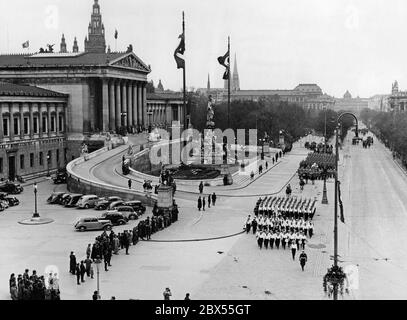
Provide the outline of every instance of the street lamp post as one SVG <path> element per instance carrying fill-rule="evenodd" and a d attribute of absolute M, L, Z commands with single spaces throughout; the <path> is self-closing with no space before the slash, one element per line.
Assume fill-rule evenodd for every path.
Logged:
<path fill-rule="evenodd" d="M 50 172 L 49 168 L 50 164 L 49 165 L 50 156 L 48 152 L 47 157 L 47 177 L 51 176 L 50 175 L 49 170 Z"/>
<path fill-rule="evenodd" d="M 339 157 L 338 152 L 339 146 L 338 142 L 339 138 L 339 127 L 341 119 L 345 115 L 352 115 L 356 122 L 356 128 L 355 133 L 358 138 L 358 121 L 355 115 L 349 112 L 345 112 L 340 115 L 337 120 L 337 126 L 335 132 L 335 182 L 334 205 L 334 267 L 337 268 L 338 266 L 338 214 L 337 210 L 338 204 L 338 163 Z M 336 300 L 338 299 L 338 284 L 336 281 L 333 285 L 333 299 Z"/>
<path fill-rule="evenodd" d="M 39 218 L 40 216 L 38 212 L 37 211 L 37 185 L 38 184 L 34 183 L 34 189 L 35 205 L 35 209 L 33 214 L 33 218 Z"/>
<path fill-rule="evenodd" d="M 98 297 L 100 300 L 100 296 L 99 279 L 99 274 L 100 272 L 99 267 L 102 261 L 101 260 L 99 256 L 97 256 L 97 260 L 96 258 L 95 262 L 97 270 L 97 289 Z"/>

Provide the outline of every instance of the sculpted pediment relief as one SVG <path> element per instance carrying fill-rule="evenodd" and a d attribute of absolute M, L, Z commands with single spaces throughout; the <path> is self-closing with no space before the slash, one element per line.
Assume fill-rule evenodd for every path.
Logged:
<path fill-rule="evenodd" d="M 124 57 L 123 57 L 111 62 L 111 65 L 114 66 L 129 68 L 134 69 L 141 71 L 149 72 L 150 71 L 148 67 L 140 60 L 134 55 L 131 54 Z"/>

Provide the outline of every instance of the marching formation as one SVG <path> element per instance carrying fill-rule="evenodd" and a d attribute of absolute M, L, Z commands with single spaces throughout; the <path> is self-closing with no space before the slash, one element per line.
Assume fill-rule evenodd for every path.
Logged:
<path fill-rule="evenodd" d="M 254 213 L 256 217 L 259 215 L 276 216 L 280 216 L 285 219 L 288 218 L 300 219 L 302 218 L 305 220 L 312 219 L 316 211 L 316 207 L 315 205 L 317 200 L 307 199 L 298 198 L 289 196 L 287 197 L 279 196 L 281 197 L 269 196 L 271 197 L 259 198 L 254 209 Z"/>
<path fill-rule="evenodd" d="M 326 173 L 326 178 L 334 177 L 335 167 L 335 154 L 315 153 L 309 153 L 306 159 L 300 162 L 298 172 L 298 176 L 306 180 L 310 179 L 311 181 L 323 179 Z"/>

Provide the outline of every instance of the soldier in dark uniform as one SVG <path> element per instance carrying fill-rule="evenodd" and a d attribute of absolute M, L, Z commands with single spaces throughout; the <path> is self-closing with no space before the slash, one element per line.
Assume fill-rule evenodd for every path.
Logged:
<path fill-rule="evenodd" d="M 300 264 L 303 272 L 304 270 L 304 268 L 307 261 L 307 256 L 305 252 L 303 251 L 305 250 L 303 250 L 299 257 Z"/>
<path fill-rule="evenodd" d="M 217 199 L 217 195 L 216 197 L 215 191 L 212 195 L 212 203 L 214 207 Z"/>
<path fill-rule="evenodd" d="M 200 196 L 198 199 L 198 204 L 197 204 L 199 211 L 201 211 L 202 205 L 202 200 Z"/>
<path fill-rule="evenodd" d="M 251 225 L 253 230 L 253 234 L 256 234 L 257 225 L 257 221 L 255 217 L 254 219 L 252 219 Z"/>
<path fill-rule="evenodd" d="M 203 197 L 202 200 L 202 205 L 203 211 L 205 211 L 205 207 L 206 203 L 205 197 Z"/>

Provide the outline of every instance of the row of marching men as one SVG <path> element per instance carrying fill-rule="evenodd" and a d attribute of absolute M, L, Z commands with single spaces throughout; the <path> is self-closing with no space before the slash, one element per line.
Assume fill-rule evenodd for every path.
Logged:
<path fill-rule="evenodd" d="M 311 221 L 289 219 L 285 219 L 280 216 L 276 218 L 271 218 L 262 216 L 252 218 L 250 214 L 246 221 L 246 233 L 250 233 L 251 228 L 256 236 L 258 246 L 261 250 L 264 246 L 266 250 L 270 245 L 270 249 L 274 249 L 274 244 L 277 249 L 279 249 L 281 244 L 282 249 L 286 249 L 286 246 L 293 251 L 294 250 L 293 256 L 296 250 L 305 249 L 305 245 L 307 241 L 307 236 L 312 237 L 314 225 Z"/>
<path fill-rule="evenodd" d="M 249 215 L 246 221 L 245 226 L 246 232 L 249 233 L 251 228 L 253 230 L 253 234 L 256 234 L 256 231 L 272 232 L 281 233 L 279 232 L 288 233 L 301 233 L 311 238 L 313 234 L 314 225 L 312 221 L 303 219 L 284 218 L 280 215 L 276 217 L 269 217 L 265 215 L 260 215 L 256 217 Z"/>
<path fill-rule="evenodd" d="M 254 213 L 256 216 L 264 214 L 268 216 L 275 216 L 279 214 L 283 216 L 283 218 L 291 218 L 298 219 L 302 218 L 306 220 L 312 219 L 316 211 L 316 200 L 308 199 L 299 199 L 295 197 L 286 197 L 282 196 L 278 197 L 270 196 L 272 197 L 259 198 L 254 209 Z"/>

